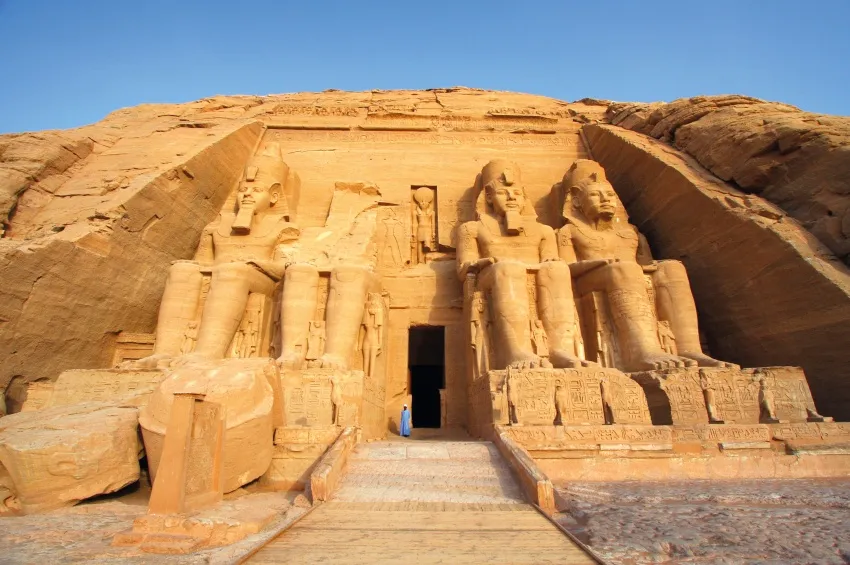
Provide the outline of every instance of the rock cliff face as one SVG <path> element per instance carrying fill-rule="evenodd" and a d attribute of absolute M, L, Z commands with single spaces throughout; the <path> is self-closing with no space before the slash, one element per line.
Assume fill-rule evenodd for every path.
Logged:
<path fill-rule="evenodd" d="M 547 195 L 575 158 L 594 156 L 607 168 L 635 223 L 648 235 L 657 258 L 680 258 L 688 266 L 702 325 L 715 354 L 746 365 L 799 364 L 806 369 L 818 404 L 826 414 L 850 418 L 850 353 L 843 338 L 850 330 L 850 273 L 833 255 L 850 258 L 850 119 L 807 114 L 789 106 L 739 96 L 694 98 L 667 104 L 615 104 L 592 100 L 567 103 L 539 96 L 458 88 L 419 91 L 324 92 L 261 97 L 217 97 L 180 105 L 147 105 L 116 111 L 97 124 L 73 130 L 0 136 L 0 220 L 5 230 L 0 245 L 0 391 L 13 380 L 53 379 L 64 369 L 109 366 L 118 332 L 153 332 L 169 262 L 192 257 L 203 228 L 226 203 L 247 160 L 263 136 L 274 131 L 284 148 L 284 158 L 303 179 L 298 221 L 302 228 L 325 226 L 335 181 L 373 181 L 388 201 L 408 203 L 413 169 L 426 178 L 439 178 L 457 217 L 439 216 L 439 246 L 451 255 L 454 225 L 473 218 L 472 181 L 483 163 L 499 155 L 520 162 L 540 221 L 560 227 Z M 385 281 L 387 289 L 406 281 L 399 277 Z M 421 309 L 425 318 L 434 301 L 429 298 Z M 459 287 L 442 291 L 459 297 Z"/>
<path fill-rule="evenodd" d="M 611 124 L 635 131 L 669 143 L 690 155 L 719 178 L 732 184 L 745 193 L 758 195 L 775 204 L 799 222 L 846 263 L 850 264 L 850 118 L 807 113 L 791 106 L 734 95 L 689 98 L 667 103 L 641 104 L 611 104 L 606 115 Z"/>

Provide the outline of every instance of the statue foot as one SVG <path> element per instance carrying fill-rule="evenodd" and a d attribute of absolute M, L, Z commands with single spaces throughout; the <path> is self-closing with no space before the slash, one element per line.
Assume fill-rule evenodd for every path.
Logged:
<path fill-rule="evenodd" d="M 696 353 L 684 352 L 680 352 L 679 356 L 696 361 L 700 367 L 714 367 L 719 368 L 740 369 L 739 365 L 732 363 L 718 360 L 710 357 L 701 352 Z"/>
<path fill-rule="evenodd" d="M 598 367 L 597 363 L 579 358 L 573 355 L 558 350 L 550 352 L 550 359 L 554 367 L 559 368 L 570 368 L 593 367 Z"/>
<path fill-rule="evenodd" d="M 646 371 L 692 367 L 697 367 L 697 361 L 690 359 L 661 352 L 645 354 L 641 356 L 634 362 L 630 364 L 628 371 Z"/>
<path fill-rule="evenodd" d="M 335 355 L 331 354 L 323 354 L 319 360 L 321 368 L 326 368 L 344 370 L 348 370 L 348 364 L 345 359 L 340 356 Z"/>
<path fill-rule="evenodd" d="M 178 368 L 194 364 L 206 364 L 213 360 L 212 358 L 206 355 L 194 352 L 187 354 L 181 355 L 172 359 L 164 364 L 160 365 L 161 368 Z"/>
<path fill-rule="evenodd" d="M 303 360 L 300 354 L 292 352 L 286 353 L 280 356 L 277 360 L 281 367 L 287 369 L 300 369 L 302 365 Z"/>
<path fill-rule="evenodd" d="M 518 354 L 514 355 L 512 360 L 508 363 L 508 367 L 512 369 L 527 369 L 538 368 L 542 366 L 541 358 L 538 356 L 528 352 L 519 352 Z"/>
<path fill-rule="evenodd" d="M 172 357 L 167 354 L 155 354 L 136 360 L 130 360 L 121 362 L 117 367 L 120 369 L 143 370 L 154 370 L 167 367 Z"/>

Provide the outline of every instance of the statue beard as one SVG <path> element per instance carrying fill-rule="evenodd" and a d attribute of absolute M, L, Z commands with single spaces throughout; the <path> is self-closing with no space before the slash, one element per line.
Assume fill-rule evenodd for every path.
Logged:
<path fill-rule="evenodd" d="M 244 203 L 239 206 L 236 217 L 232 225 L 232 232 L 239 234 L 246 234 L 250 233 L 253 221 L 255 208 L 253 203 Z"/>
<path fill-rule="evenodd" d="M 518 235 L 523 228 L 522 218 L 519 210 L 507 210 L 505 213 L 505 224 L 507 233 L 511 235 Z"/>

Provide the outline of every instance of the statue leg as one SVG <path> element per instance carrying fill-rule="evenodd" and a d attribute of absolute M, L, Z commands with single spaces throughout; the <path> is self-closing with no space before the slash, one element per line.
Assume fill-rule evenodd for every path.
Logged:
<path fill-rule="evenodd" d="M 660 319 L 669 321 L 676 340 L 677 351 L 680 356 L 694 360 L 702 367 L 738 367 L 736 365 L 714 359 L 703 353 L 700 342 L 696 308 L 686 270 L 682 262 L 670 260 L 658 262 L 658 269 L 653 276 L 653 283 L 656 290 L 656 305 Z"/>
<path fill-rule="evenodd" d="M 136 361 L 127 363 L 127 367 L 150 369 L 156 368 L 159 361 L 169 359 L 181 354 L 181 350 L 189 323 L 196 317 L 203 276 L 200 271 L 200 265 L 192 261 L 176 261 L 171 265 L 159 310 L 154 350 L 152 355 Z"/>
<path fill-rule="evenodd" d="M 307 353 L 307 341 L 310 322 L 315 317 L 318 298 L 319 272 L 315 266 L 308 264 L 292 264 L 285 270 L 283 291 L 281 303 L 281 330 L 282 352 L 281 356 L 278 360 L 287 368 L 301 368 Z"/>
<path fill-rule="evenodd" d="M 655 315 L 646 292 L 642 268 L 637 263 L 625 262 L 617 262 L 593 270 L 580 277 L 576 282 L 579 292 L 583 294 L 593 291 L 606 291 L 621 350 L 625 357 L 623 370 L 628 371 L 654 370 L 697 365 L 692 360 L 666 353 L 662 350 L 657 336 Z"/>
<path fill-rule="evenodd" d="M 240 263 L 227 263 L 214 266 L 209 294 L 205 303 L 194 354 L 187 356 L 211 359 L 219 359 L 224 358 L 238 328 L 244 314 L 250 292 L 256 292 L 271 296 L 275 285 L 274 281 L 256 268 Z"/>
<path fill-rule="evenodd" d="M 550 343 L 550 359 L 555 368 L 571 368 L 591 365 L 592 363 L 575 357 L 574 331 L 575 327 L 575 311 L 569 267 L 562 261 L 543 262 L 537 275 L 538 301 L 538 311 Z"/>
<path fill-rule="evenodd" d="M 494 337 L 500 345 L 499 350 L 502 356 L 500 367 L 523 368 L 532 368 L 539 367 L 541 362 L 539 357 L 530 351 L 528 336 L 529 328 L 529 304 L 527 288 L 527 273 L 526 266 L 520 263 L 507 261 L 496 263 L 486 268 L 478 277 L 479 288 L 489 294 L 493 318 Z"/>
<path fill-rule="evenodd" d="M 320 360 L 322 367 L 347 369 L 362 321 L 367 291 L 372 275 L 366 267 L 348 265 L 336 267 L 332 273 L 327 308 L 327 338 L 325 352 Z"/>

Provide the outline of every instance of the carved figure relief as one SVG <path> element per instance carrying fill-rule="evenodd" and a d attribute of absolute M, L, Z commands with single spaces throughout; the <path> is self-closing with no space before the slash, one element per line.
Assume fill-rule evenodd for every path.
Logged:
<path fill-rule="evenodd" d="M 182 345 L 181 346 L 181 354 L 186 354 L 190 353 L 194 350 L 197 339 L 198 331 L 198 322 L 192 319 L 188 324 Z"/>
<path fill-rule="evenodd" d="M 716 424 L 720 424 L 724 423 L 717 412 L 714 388 L 712 381 L 705 371 L 701 370 L 700 373 L 700 385 L 703 391 L 703 395 L 706 409 L 709 419 L 709 423 Z"/>
<path fill-rule="evenodd" d="M 367 305 L 364 313 L 362 325 L 363 325 L 362 339 L 360 345 L 363 357 L 363 371 L 368 377 L 373 377 L 376 366 L 376 358 L 382 352 L 384 324 L 384 307 L 382 298 L 380 293 L 369 293 Z"/>
<path fill-rule="evenodd" d="M 605 421 L 605 424 L 615 424 L 614 407 L 614 400 L 612 394 L 609 380 L 607 377 L 603 377 L 600 381 L 600 390 L 603 408 L 603 413 Z"/>
<path fill-rule="evenodd" d="M 764 374 L 757 375 L 757 380 L 759 387 L 759 391 L 758 398 L 760 410 L 760 422 L 767 423 L 778 423 L 779 421 L 776 415 L 776 407 L 774 393 L 770 381 Z"/>
<path fill-rule="evenodd" d="M 378 249 L 378 263 L 380 267 L 401 267 L 404 263 L 404 258 L 402 254 L 402 244 L 405 240 L 405 229 L 404 222 L 398 216 L 395 207 L 390 207 L 380 211 L 381 215 L 378 238 L 379 242 Z"/>
<path fill-rule="evenodd" d="M 669 322 L 665 320 L 659 320 L 657 324 L 659 341 L 663 351 L 671 355 L 677 355 L 676 340 L 675 336 L 673 333 Z"/>
<path fill-rule="evenodd" d="M 622 358 L 621 369 L 629 371 L 651 370 L 692 366 L 724 367 L 733 365 L 709 357 L 703 353 L 699 340 L 696 311 L 686 271 L 679 261 L 653 261 L 647 242 L 634 226 L 629 225 L 621 204 L 601 165 L 591 160 L 581 159 L 574 163 L 562 181 L 562 214 L 568 223 L 558 231 L 559 255 L 568 263 L 578 295 L 599 291 L 606 295 Z M 657 319 L 669 321 L 678 354 L 664 352 L 656 331 Z M 646 289 L 645 274 L 649 274 L 652 280 L 656 305 L 652 305 Z"/>
<path fill-rule="evenodd" d="M 325 322 L 321 320 L 310 321 L 310 327 L 307 342 L 307 350 L 305 359 L 309 361 L 315 360 L 320 358 L 324 350 L 325 334 Z"/>
<path fill-rule="evenodd" d="M 534 320 L 531 328 L 532 336 L 532 341 L 535 353 L 542 359 L 549 356 L 548 337 L 547 338 L 542 320 Z"/>
<path fill-rule="evenodd" d="M 470 308 L 470 331 L 471 347 L 473 351 L 473 379 L 476 380 L 487 373 L 489 366 L 487 346 L 487 318 L 486 305 L 482 293 L 478 292 L 473 292 Z"/>
<path fill-rule="evenodd" d="M 434 200 L 435 191 L 429 187 L 423 186 L 416 188 L 413 192 L 413 198 L 415 205 L 414 216 L 416 229 L 414 242 L 415 254 L 415 263 L 418 264 L 425 262 L 427 252 L 437 250 L 436 239 Z"/>

